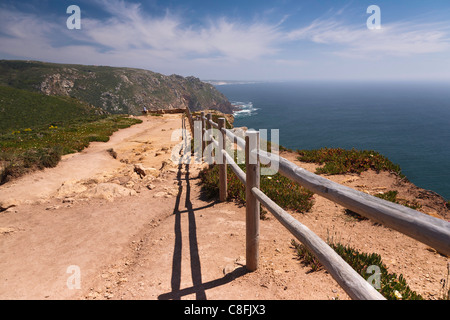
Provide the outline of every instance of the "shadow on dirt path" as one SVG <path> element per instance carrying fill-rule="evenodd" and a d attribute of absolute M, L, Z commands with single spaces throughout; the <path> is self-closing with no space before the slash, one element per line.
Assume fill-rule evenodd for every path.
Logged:
<path fill-rule="evenodd" d="M 183 165 L 180 164 L 177 176 L 179 191 L 175 202 L 175 206 L 173 214 L 175 215 L 174 231 L 175 237 L 173 253 L 172 266 L 171 287 L 172 291 L 158 296 L 158 300 L 179 300 L 184 296 L 190 295 L 195 293 L 197 300 L 207 300 L 206 290 L 214 288 L 228 283 L 241 276 L 248 272 L 245 267 L 241 267 L 226 275 L 222 278 L 203 283 L 201 266 L 197 238 L 197 228 L 196 224 L 195 211 L 209 208 L 214 206 L 215 202 L 201 208 L 194 208 L 191 201 L 191 193 L 189 170 L 189 165 L 185 164 L 185 175 L 182 179 L 182 171 Z M 188 214 L 188 219 L 190 263 L 191 274 L 193 286 L 185 289 L 180 289 L 181 280 L 182 242 L 181 214 Z M 180 205 L 183 192 L 183 180 L 186 185 L 185 196 L 185 206 L 186 210 L 180 211 Z"/>
<path fill-rule="evenodd" d="M 191 190 L 189 164 L 185 164 L 185 174 L 182 178 L 183 168 L 183 164 L 179 164 L 177 174 L 178 188 L 178 192 L 173 213 L 175 216 L 174 231 L 175 237 L 173 253 L 172 266 L 171 287 L 172 291 L 158 296 L 158 300 L 167 300 L 165 299 L 179 300 L 183 297 L 195 293 L 197 300 L 207 300 L 206 294 L 206 290 L 226 284 L 247 272 L 244 266 L 239 268 L 228 274 L 222 278 L 203 283 L 201 265 L 197 237 L 197 228 L 195 215 L 195 211 L 203 210 L 214 206 L 217 202 L 213 202 L 200 208 L 194 208 L 191 199 Z M 182 250 L 183 245 L 182 241 L 181 214 L 188 214 L 188 222 L 190 263 L 191 275 L 193 286 L 180 290 L 181 280 L 181 272 Z M 183 180 L 185 184 L 185 210 L 180 211 L 180 205 L 183 193 Z M 185 122 L 183 117 L 183 129 L 186 128 Z"/>

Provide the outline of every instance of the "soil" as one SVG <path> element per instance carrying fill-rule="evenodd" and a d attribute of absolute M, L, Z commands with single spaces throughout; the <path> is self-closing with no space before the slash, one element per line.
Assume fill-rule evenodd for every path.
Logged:
<path fill-rule="evenodd" d="M 148 300 L 188 299 L 229 300 L 311 300 L 350 299 L 326 271 L 313 272 L 298 259 L 291 243 L 293 237 L 273 216 L 261 221 L 260 240 L 260 265 L 257 271 L 250 273 L 245 270 L 245 208 L 234 203 L 223 203 L 203 197 L 198 177 L 202 165 L 196 164 L 177 166 L 171 160 L 172 154 L 176 155 L 179 141 L 172 133 L 182 127 L 182 115 L 173 114 L 160 117 L 140 117 L 144 123 L 116 132 L 107 143 L 93 143 L 82 152 L 64 157 L 57 167 L 33 173 L 0 187 L 0 299 L 101 300 L 105 299 Z M 333 239 L 367 253 L 378 252 L 391 272 L 404 275 L 410 288 L 429 300 L 442 298 L 442 279 L 447 278 L 449 259 L 425 245 L 402 234 L 368 220 L 359 220 L 345 213 L 344 208 L 316 195 L 312 211 L 303 214 L 291 213 L 302 223 L 325 240 Z M 383 172 L 378 174 L 370 171 L 357 175 L 326 176 L 332 180 L 371 194 L 397 189 L 400 198 L 414 200 L 421 204 L 423 212 L 448 221 L 450 216 L 444 200 L 436 194 L 419 188 L 393 174 Z M 282 156 L 313 172 L 317 166 L 299 162 L 293 153 L 283 152 Z"/>

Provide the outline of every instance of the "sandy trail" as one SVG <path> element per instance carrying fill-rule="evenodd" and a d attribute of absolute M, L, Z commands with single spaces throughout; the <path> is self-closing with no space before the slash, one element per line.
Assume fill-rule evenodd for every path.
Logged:
<path fill-rule="evenodd" d="M 55 168 L 35 173 L 0 187 L 0 202 L 16 199 L 16 206 L 0 213 L 0 299 L 208 299 L 212 300 L 233 299 L 348 299 L 347 295 L 326 271 L 310 273 L 310 269 L 299 262 L 290 243 L 292 236 L 273 218 L 261 222 L 260 267 L 254 274 L 245 271 L 245 208 L 231 203 L 219 203 L 203 198 L 198 178 L 199 165 L 179 166 L 170 163 L 171 151 L 178 142 L 171 140 L 172 130 L 182 128 L 182 115 L 165 115 L 161 117 L 144 118 L 143 123 L 115 133 L 108 143 L 94 143 L 81 153 L 68 156 Z M 447 259 L 420 243 L 396 232 L 368 221 L 358 221 L 345 215 L 343 208 L 319 197 L 315 197 L 315 205 L 310 213 L 293 215 L 324 239 L 330 235 L 363 251 L 380 253 L 391 271 L 404 274 L 411 288 L 430 299 L 438 298 L 440 293 L 440 280 L 446 276 Z M 394 175 L 369 173 L 360 176 L 344 175 L 329 178 L 349 186 L 374 193 L 380 190 L 395 188 L 405 197 L 416 197 L 416 189 L 401 182 Z M 69 266 L 75 266 L 79 272 L 80 288 L 71 288 L 77 278 Z M 432 213 L 441 212 L 441 208 L 429 200 L 426 208 Z M 138 175 L 134 170 L 137 163 L 147 170 L 144 177 Z M 118 153 L 116 160 L 106 150 L 112 148 Z M 314 172 L 314 165 L 298 163 Z M 282 154 L 293 161 L 297 161 L 292 154 Z"/>
<path fill-rule="evenodd" d="M 111 172 L 123 166 L 123 164 L 112 158 L 106 150 L 112 148 L 122 153 L 127 152 L 140 145 L 153 142 L 156 147 L 163 143 L 158 139 L 152 139 L 151 137 L 157 137 L 161 136 L 161 131 L 169 133 L 172 127 L 179 127 L 179 118 L 167 116 L 164 119 L 156 116 L 153 120 L 144 119 L 144 123 L 126 129 L 120 130 L 113 134 L 107 143 L 94 142 L 81 152 L 64 156 L 56 168 L 47 169 L 39 171 L 21 178 L 13 182 L 0 187 L 0 202 L 5 200 L 16 199 L 18 203 L 22 202 L 31 202 L 49 197 L 66 181 L 86 179 L 105 172 Z M 163 135 L 169 140 L 163 142 L 170 145 L 170 135 Z"/>

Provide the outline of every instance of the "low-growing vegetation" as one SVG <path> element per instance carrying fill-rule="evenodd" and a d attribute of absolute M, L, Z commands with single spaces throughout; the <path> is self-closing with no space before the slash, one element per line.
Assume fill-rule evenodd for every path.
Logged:
<path fill-rule="evenodd" d="M 399 191 L 393 190 L 383 193 L 374 195 L 377 197 L 394 203 L 400 204 L 415 210 L 422 208 L 422 205 L 420 204 L 416 201 L 411 201 L 403 199 L 399 199 L 398 196 L 398 192 Z"/>
<path fill-rule="evenodd" d="M 414 210 L 418 210 L 422 208 L 422 205 L 416 201 L 415 200 L 411 201 L 404 199 L 399 199 L 398 196 L 398 191 L 394 190 L 391 190 L 383 193 L 375 194 L 374 196 L 384 200 L 403 205 Z M 349 209 L 345 209 L 346 216 L 347 215 L 359 221 L 363 220 L 367 220 L 368 219 L 364 217 L 353 211 Z"/>
<path fill-rule="evenodd" d="M 56 166 L 60 160 L 62 155 L 77 152 L 82 150 L 94 141 L 105 142 L 109 140 L 110 135 L 119 129 L 125 128 L 142 121 L 138 119 L 117 115 L 112 115 L 108 116 L 102 116 L 92 117 L 70 121 L 66 121 L 61 125 L 58 123 L 54 123 L 43 126 L 39 126 L 4 134 L 0 136 L 0 162 L 4 165 L 0 174 L 0 184 L 21 176 L 26 173 L 35 170 Z"/>
<path fill-rule="evenodd" d="M 317 150 L 298 150 L 299 157 L 298 158 L 300 161 L 319 164 L 324 166 L 317 169 L 315 173 L 322 174 L 328 174 L 332 175 L 350 173 L 355 173 L 359 174 L 370 169 L 377 171 L 375 172 L 387 171 L 395 173 L 403 177 L 400 167 L 392 162 L 387 158 L 375 151 L 367 150 L 358 150 L 354 149 L 350 150 L 346 150 L 341 148 L 322 148 Z"/>
<path fill-rule="evenodd" d="M 55 129 L 59 126 L 72 123 L 76 121 L 96 120 L 101 115 L 106 115 L 105 111 L 91 106 L 74 98 L 59 96 L 49 96 L 39 93 L 7 87 L 0 86 L 0 134 L 11 133 L 18 134 L 27 131 L 31 132 L 33 128 L 45 126 L 51 129 Z"/>
<path fill-rule="evenodd" d="M 313 193 L 287 178 L 278 173 L 272 176 L 267 176 L 261 175 L 260 188 L 264 193 L 281 207 L 287 210 L 291 210 L 303 213 L 309 211 L 313 205 Z M 215 166 L 201 170 L 200 177 L 203 191 L 210 197 L 218 197 L 219 193 L 219 167 Z M 228 165 L 227 179 L 228 187 L 228 200 L 239 202 L 243 204 L 246 196 L 245 187 L 242 183 L 236 176 Z M 240 168 L 245 172 L 245 165 L 240 164 Z"/>
<path fill-rule="evenodd" d="M 389 272 L 380 255 L 376 253 L 369 254 L 360 252 L 352 247 L 343 245 L 339 243 L 329 243 L 330 246 L 357 272 L 367 281 L 373 274 L 373 272 L 368 272 L 369 266 L 374 266 L 378 267 L 381 273 L 380 276 L 380 289 L 378 290 L 387 300 L 423 300 L 422 296 L 411 290 L 407 284 L 405 279 L 401 273 L 398 277 L 396 273 L 389 273 Z M 311 267 L 311 272 L 317 271 L 323 269 L 323 267 L 315 256 L 302 244 L 297 243 L 294 239 L 291 243 L 292 244 L 298 257 L 306 265 Z"/>
<path fill-rule="evenodd" d="M 123 115 L 110 115 L 105 111 L 71 97 L 61 96 L 48 96 L 40 93 L 3 86 L 0 87 L 0 184 L 21 176 L 27 172 L 56 166 L 63 155 L 80 151 L 94 141 L 105 142 L 109 140 L 110 135 L 118 129 L 125 128 L 143 121 Z"/>
<path fill-rule="evenodd" d="M 212 120 L 213 122 L 218 123 L 220 118 L 224 117 L 224 115 L 222 114 L 218 114 L 218 111 L 213 110 L 211 111 L 212 115 Z M 233 124 L 229 122 L 229 121 L 226 117 L 226 129 L 231 129 L 233 128 Z M 201 112 L 200 112 L 196 111 L 198 112 L 193 112 L 192 115 L 193 118 L 202 116 L 201 115 Z"/>

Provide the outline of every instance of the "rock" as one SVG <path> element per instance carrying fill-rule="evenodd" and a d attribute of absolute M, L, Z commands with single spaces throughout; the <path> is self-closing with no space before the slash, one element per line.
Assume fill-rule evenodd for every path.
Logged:
<path fill-rule="evenodd" d="M 136 191 L 132 190 L 116 184 L 110 183 L 102 183 L 87 191 L 82 194 L 83 197 L 92 198 L 105 199 L 109 201 L 113 201 L 115 197 L 131 196 L 136 195 Z"/>
<path fill-rule="evenodd" d="M 157 177 L 159 176 L 159 172 L 157 169 L 153 168 L 146 168 L 141 164 L 135 164 L 134 167 L 134 172 L 135 172 L 139 175 L 141 179 L 149 175 L 152 176 Z"/>
<path fill-rule="evenodd" d="M 53 206 L 51 206 L 46 208 L 45 210 L 49 211 L 50 210 L 57 210 L 61 207 L 57 205 Z"/>
<path fill-rule="evenodd" d="M 120 284 L 128 282 L 128 279 L 126 278 L 120 278 L 117 282 L 117 284 Z"/>
<path fill-rule="evenodd" d="M 60 198 L 66 198 L 72 196 L 76 194 L 80 194 L 86 191 L 89 188 L 84 184 L 80 183 L 80 181 L 75 180 L 71 180 L 69 181 L 65 181 L 57 191 L 57 196 Z"/>
<path fill-rule="evenodd" d="M 233 272 L 236 268 L 236 266 L 232 264 L 228 264 L 228 266 L 227 264 L 223 270 L 223 274 L 226 275 L 227 275 Z"/>
<path fill-rule="evenodd" d="M 246 261 L 245 257 L 241 256 L 240 256 L 235 260 L 235 264 L 242 266 L 245 266 L 246 265 Z"/>
<path fill-rule="evenodd" d="M 0 228 L 0 233 L 1 235 L 5 234 L 9 234 L 14 232 L 17 231 L 15 228 L 2 228 L 4 227 Z"/>
<path fill-rule="evenodd" d="M 145 169 L 142 164 L 136 164 L 134 167 L 134 172 L 135 172 L 142 178 L 146 176 L 146 174 Z"/>
<path fill-rule="evenodd" d="M 164 190 L 166 191 L 167 195 L 173 196 L 177 196 L 179 192 L 179 189 L 177 188 L 171 188 L 165 187 Z"/>
<path fill-rule="evenodd" d="M 16 199 L 7 199 L 9 200 L 5 200 L 1 202 L 0 203 L 0 212 L 5 211 L 13 207 L 19 206 L 21 203 L 21 201 Z"/>
<path fill-rule="evenodd" d="M 152 197 L 157 198 L 161 198 L 166 196 L 168 194 L 165 192 L 159 192 L 157 193 Z"/>
<path fill-rule="evenodd" d="M 70 198 L 66 198 L 61 202 L 66 203 L 73 203 L 75 200 L 76 199 Z"/>

